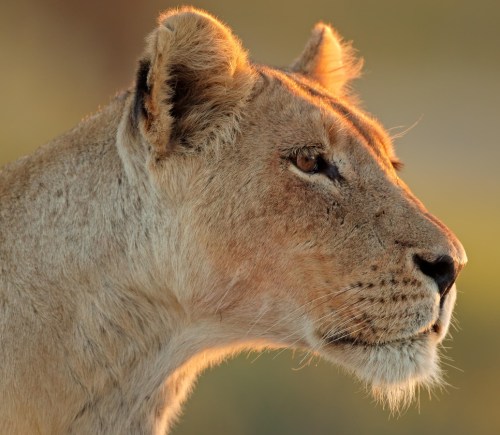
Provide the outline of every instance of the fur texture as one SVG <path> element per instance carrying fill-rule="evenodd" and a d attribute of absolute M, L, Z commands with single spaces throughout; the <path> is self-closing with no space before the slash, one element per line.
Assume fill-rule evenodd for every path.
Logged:
<path fill-rule="evenodd" d="M 0 172 L 0 349 L 0 432 L 12 434 L 40 433 L 157 434 L 166 433 L 199 370 L 241 349 L 292 347 L 314 352 L 351 370 L 393 405 L 408 397 L 417 385 L 438 379 L 436 348 L 446 333 L 455 297 L 455 288 L 441 298 L 436 281 L 416 265 L 416 255 L 431 264 L 447 255 L 457 273 L 467 259 L 460 243 L 410 192 L 394 170 L 395 157 L 389 138 L 378 123 L 358 109 L 347 96 L 349 81 L 359 73 L 359 64 L 329 26 L 318 24 L 306 48 L 289 70 L 281 71 L 249 63 L 244 49 L 228 28 L 205 12 L 187 8 L 165 12 L 147 41 L 134 87 L 119 96 L 104 109 L 28 157 L 12 163 Z"/>

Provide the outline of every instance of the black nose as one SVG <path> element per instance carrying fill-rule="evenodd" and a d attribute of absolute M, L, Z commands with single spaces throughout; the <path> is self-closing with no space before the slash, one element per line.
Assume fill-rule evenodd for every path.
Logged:
<path fill-rule="evenodd" d="M 428 261 L 418 255 L 414 255 L 413 260 L 422 273 L 432 278 L 436 283 L 441 297 L 441 301 L 444 301 L 444 298 L 451 288 L 456 279 L 458 271 L 454 261 L 449 255 L 438 256 L 434 261 Z"/>

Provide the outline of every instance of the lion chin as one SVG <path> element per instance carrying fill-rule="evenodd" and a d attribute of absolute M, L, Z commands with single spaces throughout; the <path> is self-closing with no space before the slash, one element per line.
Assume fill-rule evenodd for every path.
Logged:
<path fill-rule="evenodd" d="M 423 388 L 429 391 L 434 387 L 443 385 L 444 383 L 440 366 L 439 346 L 447 334 L 456 297 L 456 290 L 454 287 L 449 298 L 443 306 L 438 319 L 430 326 L 408 337 L 394 339 L 384 342 L 372 343 L 350 339 L 344 336 L 331 336 L 326 340 L 321 336 L 316 346 L 321 349 L 318 353 L 322 357 L 344 368 L 365 383 L 375 399 L 394 413 L 407 409 L 414 399 L 418 391 Z"/>
<path fill-rule="evenodd" d="M 392 411 L 404 409 L 410 405 L 418 388 L 422 386 L 429 388 L 442 382 L 438 361 L 437 344 L 431 332 L 411 339 L 376 345 L 342 343 L 331 347 L 324 352 L 322 356 L 346 368 L 369 386 L 375 398 Z"/>

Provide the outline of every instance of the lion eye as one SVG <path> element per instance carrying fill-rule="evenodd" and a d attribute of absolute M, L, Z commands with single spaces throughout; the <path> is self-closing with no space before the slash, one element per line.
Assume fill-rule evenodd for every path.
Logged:
<path fill-rule="evenodd" d="M 294 163 L 298 169 L 305 173 L 309 173 L 310 174 L 319 172 L 320 167 L 320 160 L 319 162 L 320 156 L 310 156 L 302 154 L 298 154 L 295 158 Z"/>
<path fill-rule="evenodd" d="M 320 155 L 309 155 L 306 153 L 299 153 L 291 158 L 292 162 L 298 169 L 307 174 L 323 174 L 331 180 L 337 182 L 342 182 L 344 179 L 340 173 L 336 164 L 332 162 L 329 162 Z"/>

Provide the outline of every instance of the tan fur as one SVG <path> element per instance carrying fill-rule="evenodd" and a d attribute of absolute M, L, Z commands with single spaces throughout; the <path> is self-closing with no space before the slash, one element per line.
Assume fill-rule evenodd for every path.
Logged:
<path fill-rule="evenodd" d="M 358 71 L 330 27 L 318 24 L 304 53 L 287 72 L 251 64 L 237 39 L 225 26 L 204 12 L 186 8 L 162 14 L 157 29 L 149 36 L 135 87 L 117 97 L 110 105 L 31 155 L 2 169 L 0 179 L 0 433 L 86 434 L 163 433 L 168 429 L 199 370 L 230 354 L 246 348 L 292 347 L 314 352 L 351 370 L 394 404 L 404 398 L 418 385 L 438 379 L 436 348 L 446 333 L 455 297 L 454 287 L 440 310 L 436 283 L 414 266 L 415 253 L 430 260 L 448 254 L 459 269 L 466 261 L 462 246 L 447 228 L 427 212 L 400 179 L 390 163 L 395 158 L 390 141 L 380 125 L 343 97 L 349 81 Z M 298 153 L 319 154 L 337 166 L 343 181 L 303 172 L 292 161 Z"/>
<path fill-rule="evenodd" d="M 337 34 L 331 27 L 322 23 L 318 23 L 314 28 L 310 38 L 306 46 L 301 54 L 291 66 L 292 70 L 308 76 L 336 95 L 341 95 L 346 93 L 346 89 L 350 81 L 359 77 L 363 63 L 362 60 L 355 59 L 351 46 L 342 42 L 341 38 Z"/>

